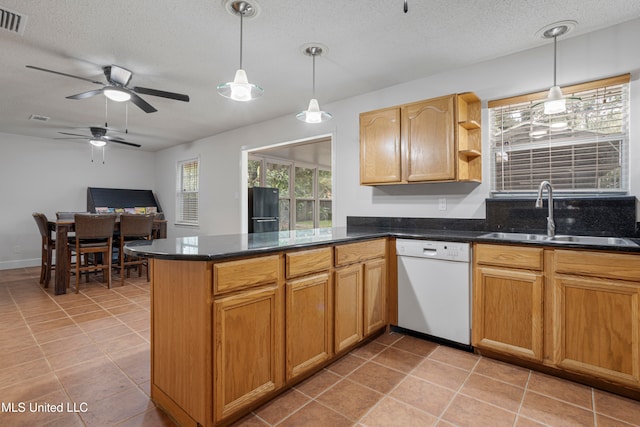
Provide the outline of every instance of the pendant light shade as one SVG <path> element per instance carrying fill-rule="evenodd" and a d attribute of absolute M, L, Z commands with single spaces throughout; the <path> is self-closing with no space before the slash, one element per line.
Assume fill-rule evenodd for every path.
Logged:
<path fill-rule="evenodd" d="M 312 46 L 305 49 L 304 54 L 312 57 L 313 67 L 313 97 L 309 103 L 308 109 L 295 114 L 297 119 L 310 124 L 325 122 L 331 119 L 332 115 L 326 111 L 321 111 L 315 93 L 315 57 L 321 55 L 323 51 L 321 47 L 316 46 Z"/>
<path fill-rule="evenodd" d="M 233 1 L 229 6 L 229 11 L 240 16 L 240 65 L 236 73 L 233 81 L 221 84 L 217 86 L 217 90 L 220 95 L 233 100 L 245 102 L 250 101 L 263 95 L 263 89 L 257 85 L 249 83 L 246 72 L 243 68 L 242 63 L 243 58 L 242 54 L 243 44 L 243 18 L 254 16 L 256 11 L 252 5 L 245 1 Z"/>
<path fill-rule="evenodd" d="M 575 21 L 563 21 L 551 25 L 543 29 L 540 33 L 543 38 L 553 38 L 554 42 L 553 82 L 553 86 L 550 89 L 547 96 L 543 102 L 544 106 L 544 115 L 550 115 L 564 113 L 567 111 L 567 100 L 580 99 L 578 98 L 564 96 L 561 89 L 557 84 L 556 78 L 557 66 L 557 37 L 564 35 L 572 29 L 575 25 Z"/>

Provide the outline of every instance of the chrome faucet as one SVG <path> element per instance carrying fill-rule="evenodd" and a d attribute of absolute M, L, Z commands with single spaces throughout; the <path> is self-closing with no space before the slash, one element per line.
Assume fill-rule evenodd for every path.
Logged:
<path fill-rule="evenodd" d="M 537 208 L 543 208 L 542 196 L 544 188 L 546 188 L 548 193 L 548 206 L 547 229 L 547 236 L 551 238 L 555 237 L 555 230 L 553 199 L 553 190 L 552 186 L 550 182 L 545 180 L 541 182 L 538 191 L 538 196 L 534 206 Z"/>

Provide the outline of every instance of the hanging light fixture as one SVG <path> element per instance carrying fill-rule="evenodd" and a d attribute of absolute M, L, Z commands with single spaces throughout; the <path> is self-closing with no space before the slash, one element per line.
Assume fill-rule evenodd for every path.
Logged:
<path fill-rule="evenodd" d="M 331 119 L 333 117 L 330 113 L 320 110 L 318 101 L 317 101 L 315 93 L 315 58 L 323 53 L 323 49 L 318 46 L 309 46 L 304 50 L 304 54 L 312 57 L 313 66 L 313 72 L 312 76 L 313 82 L 313 87 L 312 98 L 309 103 L 308 109 L 297 113 L 296 118 L 307 123 L 318 123 L 325 122 Z"/>
<path fill-rule="evenodd" d="M 242 54 L 243 42 L 243 18 L 248 17 L 256 16 L 256 8 L 246 1 L 234 1 L 229 3 L 227 9 L 232 13 L 240 16 L 240 66 L 236 73 L 233 81 L 221 84 L 217 86 L 217 90 L 220 95 L 233 100 L 246 102 L 260 97 L 263 93 L 263 89 L 259 86 L 249 83 L 247 76 L 242 63 L 243 58 Z"/>
<path fill-rule="evenodd" d="M 550 89 L 547 96 L 543 102 L 544 106 L 544 114 L 549 115 L 562 113 L 566 111 L 566 103 L 567 99 L 578 99 L 580 98 L 566 97 L 564 96 L 561 89 L 557 84 L 556 76 L 557 68 L 557 37 L 561 36 L 569 32 L 576 25 L 575 21 L 562 21 L 546 27 L 539 31 L 542 37 L 548 39 L 553 38 L 554 44 L 553 80 L 553 85 Z"/>

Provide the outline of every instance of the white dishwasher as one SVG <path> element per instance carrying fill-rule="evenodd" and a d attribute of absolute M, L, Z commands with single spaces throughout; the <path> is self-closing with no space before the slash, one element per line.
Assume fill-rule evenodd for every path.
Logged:
<path fill-rule="evenodd" d="M 398 265 L 398 327 L 421 333 L 448 343 L 470 347 L 471 343 L 471 264 L 470 266 L 471 250 L 469 243 L 420 240 L 396 239 L 396 250 Z"/>

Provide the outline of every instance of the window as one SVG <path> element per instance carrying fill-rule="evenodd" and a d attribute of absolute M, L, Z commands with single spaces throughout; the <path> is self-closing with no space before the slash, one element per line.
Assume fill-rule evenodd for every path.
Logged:
<path fill-rule="evenodd" d="M 191 160 L 181 161 L 177 163 L 177 191 L 176 214 L 176 224 L 185 225 L 192 225 L 197 226 L 199 223 L 199 159 L 192 159 Z"/>
<path fill-rule="evenodd" d="M 546 96 L 544 92 L 489 102 L 491 150 L 491 189 L 494 195 L 506 195 L 536 192 L 540 181 L 549 180 L 557 192 L 589 194 L 602 193 L 620 193 L 628 191 L 629 99 L 629 75 L 616 77 L 563 88 L 564 95 L 573 98 L 567 101 L 567 112 L 553 115 L 543 115 L 541 100 Z"/>

